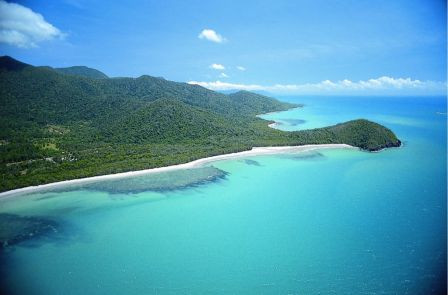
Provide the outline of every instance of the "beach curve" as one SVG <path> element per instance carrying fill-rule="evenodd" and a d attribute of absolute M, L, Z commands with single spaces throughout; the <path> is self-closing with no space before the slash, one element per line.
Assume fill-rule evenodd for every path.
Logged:
<path fill-rule="evenodd" d="M 199 159 L 186 163 L 168 166 L 132 171 L 89 177 L 68 180 L 21 188 L 3 192 L 0 193 L 0 199 L 12 197 L 21 194 L 35 192 L 46 189 L 58 187 L 70 184 L 86 183 L 104 180 L 117 179 L 149 174 L 167 172 L 182 169 L 190 169 L 199 167 L 208 163 L 225 160 L 229 160 L 239 158 L 286 153 L 302 152 L 321 149 L 359 149 L 356 147 L 345 144 L 317 144 L 315 145 L 287 146 L 255 147 L 250 150 L 240 152 L 218 155 Z"/>

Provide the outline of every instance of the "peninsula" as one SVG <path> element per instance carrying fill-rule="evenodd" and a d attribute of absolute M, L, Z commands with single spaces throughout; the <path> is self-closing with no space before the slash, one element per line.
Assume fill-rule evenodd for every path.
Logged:
<path fill-rule="evenodd" d="M 389 147 L 400 146 L 401 142 L 390 129 L 363 118 L 323 128 L 290 132 L 281 131 L 269 127 L 270 122 L 255 116 L 263 113 L 286 110 L 301 106 L 279 101 L 269 97 L 245 91 L 225 95 L 196 85 L 174 82 L 146 75 L 138 78 L 110 78 L 97 70 L 85 67 L 56 68 L 31 66 L 4 55 L 0 60 L 0 191 L 4 191 L 72 179 L 176 165 L 214 156 L 251 150 L 255 147 L 294 146 L 325 144 L 345 144 L 369 151 L 374 151 Z"/>

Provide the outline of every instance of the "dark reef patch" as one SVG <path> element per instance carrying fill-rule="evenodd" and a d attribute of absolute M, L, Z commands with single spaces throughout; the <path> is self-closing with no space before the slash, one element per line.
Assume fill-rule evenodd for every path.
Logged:
<path fill-rule="evenodd" d="M 292 126 L 298 126 L 298 125 L 306 123 L 306 120 L 298 119 L 285 119 L 281 120 Z"/>
<path fill-rule="evenodd" d="M 248 165 L 259 166 L 260 166 L 262 165 L 258 162 L 254 160 L 248 159 L 244 159 L 243 162 Z"/>
<path fill-rule="evenodd" d="M 169 191 L 178 190 L 196 187 L 209 183 L 216 182 L 225 179 L 229 173 L 220 169 L 210 166 L 209 167 L 205 167 L 190 169 L 184 169 L 160 173 L 150 174 L 129 178 L 102 181 L 83 185 L 83 188 L 91 190 L 105 191 L 111 194 L 133 194 L 148 191 L 164 192 Z"/>
<path fill-rule="evenodd" d="M 217 182 L 226 178 L 229 173 L 212 166 L 203 167 L 188 169 L 182 169 L 166 172 L 154 173 L 150 173 L 138 176 L 126 177 L 115 179 L 99 180 L 83 183 L 69 183 L 62 186 L 42 189 L 39 193 L 55 193 L 36 198 L 36 201 L 44 200 L 58 197 L 59 193 L 69 192 L 75 190 L 86 190 L 106 192 L 110 194 L 134 194 L 149 191 L 161 192 L 185 189 L 197 187 L 208 183 Z"/>
<path fill-rule="evenodd" d="M 300 153 L 288 155 L 288 158 L 299 161 L 310 160 L 324 160 L 326 156 L 319 152 L 302 152 Z"/>
<path fill-rule="evenodd" d="M 4 213 L 0 213 L 0 294 L 6 294 L 10 295 L 19 294 L 36 294 L 32 286 L 28 286 L 26 280 L 19 283 L 14 279 L 14 274 L 11 274 L 11 269 L 16 268 L 16 257 L 13 255 L 16 251 L 16 246 L 31 248 L 37 248 L 48 242 L 56 242 L 61 243 L 71 242 L 66 234 L 68 233 L 65 222 L 45 217 L 27 216 L 23 216 L 15 214 Z"/>
<path fill-rule="evenodd" d="M 56 194 L 49 194 L 35 199 L 35 201 L 46 200 L 50 199 L 57 198 L 59 195 L 55 193 Z M 47 192 L 50 192 L 50 190 L 47 190 Z M 52 190 L 51 190 L 52 192 L 54 191 Z"/>
<path fill-rule="evenodd" d="M 2 250 L 15 245 L 34 240 L 45 238 L 51 238 L 58 234 L 61 230 L 61 224 L 54 220 L 41 217 L 37 217 L 23 216 L 12 214 L 0 213 L 0 250 Z"/>

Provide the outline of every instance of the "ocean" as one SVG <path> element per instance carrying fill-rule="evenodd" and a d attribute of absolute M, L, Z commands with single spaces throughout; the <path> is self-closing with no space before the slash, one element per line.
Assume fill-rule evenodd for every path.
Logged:
<path fill-rule="evenodd" d="M 0 251 L 0 283 L 4 294 L 321 294 L 446 294 L 447 184 L 447 113 L 446 97 L 304 97 L 279 97 L 285 101 L 303 103 L 305 107 L 261 116 L 277 122 L 275 127 L 284 130 L 299 130 L 326 126 L 353 119 L 364 118 L 378 122 L 393 130 L 404 146 L 372 153 L 348 149 L 330 149 L 243 158 L 213 162 L 202 168 L 76 185 L 0 199 L 0 223 L 2 234 L 17 237 Z"/>

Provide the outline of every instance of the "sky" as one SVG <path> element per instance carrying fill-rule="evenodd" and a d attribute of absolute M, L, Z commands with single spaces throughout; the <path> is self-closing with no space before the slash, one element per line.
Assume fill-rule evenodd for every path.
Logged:
<path fill-rule="evenodd" d="M 61 67 L 83 65 L 98 69 L 112 77 L 138 77 L 145 74 L 182 82 L 195 83 L 214 90 L 245 89 L 284 94 L 384 94 L 429 95 L 446 93 L 447 67 L 447 27 L 446 0 L 325 1 L 318 0 L 196 1 L 148 0 L 124 1 L 88 0 L 0 1 L 0 55 L 9 55 L 29 64 Z"/>

